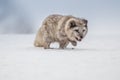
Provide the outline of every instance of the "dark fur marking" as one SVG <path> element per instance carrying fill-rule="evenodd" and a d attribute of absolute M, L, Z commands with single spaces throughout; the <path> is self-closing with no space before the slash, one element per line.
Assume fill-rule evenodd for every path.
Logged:
<path fill-rule="evenodd" d="M 71 21 L 70 24 L 70 28 L 72 28 L 76 27 L 76 25 L 75 21 Z"/>

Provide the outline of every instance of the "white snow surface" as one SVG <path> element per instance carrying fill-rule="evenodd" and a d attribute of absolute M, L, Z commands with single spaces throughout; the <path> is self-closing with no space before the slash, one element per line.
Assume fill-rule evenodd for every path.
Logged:
<path fill-rule="evenodd" d="M 99 35 L 92 34 L 90 35 L 88 34 L 82 42 L 79 42 L 77 46 L 72 49 L 70 49 L 74 47 L 70 44 L 67 49 L 58 49 L 58 45 L 59 44 L 55 43 L 50 46 L 56 49 L 46 49 L 35 47 L 33 46 L 33 42 L 35 37 L 34 33 L 33 35 L 0 35 L 0 80 L 120 80 L 120 35 L 112 35 L 114 34 L 104 35 L 105 34 Z"/>

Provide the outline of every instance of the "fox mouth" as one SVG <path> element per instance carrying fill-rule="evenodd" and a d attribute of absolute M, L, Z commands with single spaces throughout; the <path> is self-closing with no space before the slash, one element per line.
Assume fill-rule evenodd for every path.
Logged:
<path fill-rule="evenodd" d="M 81 41 L 83 39 L 78 39 L 76 36 L 75 38 L 77 41 Z"/>

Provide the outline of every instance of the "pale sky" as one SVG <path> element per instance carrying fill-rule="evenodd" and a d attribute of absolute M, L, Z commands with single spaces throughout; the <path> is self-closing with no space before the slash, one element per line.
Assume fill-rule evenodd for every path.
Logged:
<path fill-rule="evenodd" d="M 17 12 L 24 15 L 24 14 L 28 16 L 27 17 L 32 23 L 36 31 L 41 23 L 45 17 L 51 14 L 55 14 L 72 15 L 78 17 L 86 18 L 88 20 L 89 24 L 88 23 L 89 30 L 97 32 L 100 31 L 107 32 L 119 32 L 120 28 L 120 10 L 120 0 L 11 0 L 16 7 L 17 5 L 16 10 Z"/>

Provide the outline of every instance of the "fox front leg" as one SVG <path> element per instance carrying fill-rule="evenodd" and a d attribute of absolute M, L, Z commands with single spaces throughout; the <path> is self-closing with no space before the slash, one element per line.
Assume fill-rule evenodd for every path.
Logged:
<path fill-rule="evenodd" d="M 68 41 L 62 41 L 60 42 L 59 43 L 59 48 L 62 49 L 66 48 L 69 43 Z"/>
<path fill-rule="evenodd" d="M 71 43 L 73 46 L 77 46 L 77 42 L 75 41 L 71 41 Z"/>

